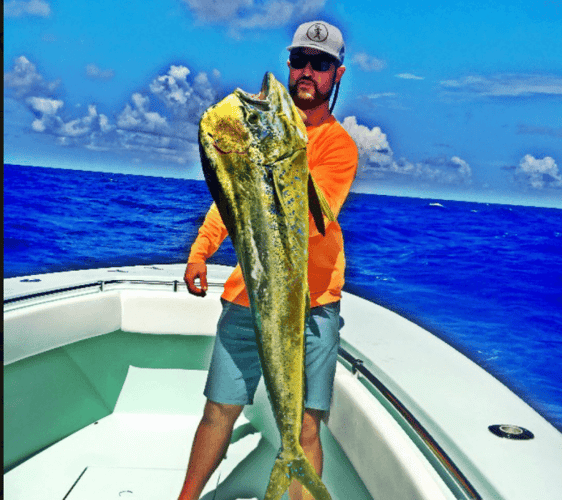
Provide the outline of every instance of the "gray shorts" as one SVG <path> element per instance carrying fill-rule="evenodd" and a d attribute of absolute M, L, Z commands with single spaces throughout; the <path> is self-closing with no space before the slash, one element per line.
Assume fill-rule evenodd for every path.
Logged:
<path fill-rule="evenodd" d="M 255 392 L 262 374 L 257 345 L 250 309 L 223 300 L 223 310 L 218 323 L 216 338 L 204 394 L 210 400 L 218 403 L 240 405 L 252 404 Z M 339 344 L 340 310 L 340 303 L 336 302 L 311 309 L 305 332 L 306 349 L 305 366 L 305 407 L 310 409 L 329 410 L 331 399 Z"/>

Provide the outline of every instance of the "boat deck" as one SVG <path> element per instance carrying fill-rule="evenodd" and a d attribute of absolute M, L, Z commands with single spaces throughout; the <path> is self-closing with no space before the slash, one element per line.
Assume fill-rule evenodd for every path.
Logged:
<path fill-rule="evenodd" d="M 116 498 L 176 500 L 182 486 L 191 445 L 205 402 L 202 392 L 206 377 L 205 370 L 153 369 L 130 367 L 113 413 L 86 427 L 45 450 L 11 471 L 5 477 L 5 498 L 54 498 L 76 500 L 95 500 Z M 236 424 L 231 444 L 226 456 L 204 490 L 201 500 L 229 500 L 263 498 L 277 450 L 269 436 L 265 438 L 242 413 Z M 327 455 L 324 479 L 335 499 L 372 500 L 363 484 L 328 430 L 324 427 L 322 436 Z M 258 400 L 265 401 L 264 388 L 260 386 Z"/>

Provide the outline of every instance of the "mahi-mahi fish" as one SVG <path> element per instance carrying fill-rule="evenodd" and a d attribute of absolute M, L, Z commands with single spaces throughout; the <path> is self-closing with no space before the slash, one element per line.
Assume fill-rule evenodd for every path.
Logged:
<path fill-rule="evenodd" d="M 328 204 L 309 173 L 306 154 L 307 132 L 300 114 L 287 91 L 270 72 L 265 74 L 260 94 L 254 95 L 238 89 L 205 112 L 201 119 L 199 131 L 199 143 L 204 174 L 209 188 L 233 243 L 248 292 L 262 370 L 281 439 L 281 446 L 271 474 L 264 500 L 279 500 L 293 479 L 297 480 L 318 500 L 331 500 L 330 494 L 304 453 L 299 441 L 302 424 L 304 391 L 305 324 L 310 305 L 307 272 L 309 228 L 309 208 L 318 231 L 325 232 L 323 213 L 329 221 L 334 219 Z"/>

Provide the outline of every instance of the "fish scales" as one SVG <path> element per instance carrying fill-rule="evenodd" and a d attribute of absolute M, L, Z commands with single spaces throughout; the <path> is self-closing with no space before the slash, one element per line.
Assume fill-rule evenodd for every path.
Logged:
<path fill-rule="evenodd" d="M 259 96 L 247 93 L 239 89 L 205 112 L 200 122 L 199 139 L 202 164 L 206 180 L 233 243 L 248 292 L 263 374 L 281 438 L 281 447 L 274 465 L 264 500 L 279 500 L 293 479 L 297 479 L 317 500 L 330 500 L 331 496 L 305 455 L 299 442 L 304 408 L 304 331 L 309 308 L 308 272 L 309 202 L 318 205 L 311 209 L 318 229 L 324 231 L 320 205 L 329 219 L 334 219 L 325 200 L 314 184 L 308 170 L 306 151 L 307 135 L 305 126 L 287 91 L 271 74 L 266 73 Z"/>

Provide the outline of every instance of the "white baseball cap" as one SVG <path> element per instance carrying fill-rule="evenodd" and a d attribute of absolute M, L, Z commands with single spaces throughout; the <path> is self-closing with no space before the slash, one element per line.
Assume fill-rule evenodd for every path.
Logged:
<path fill-rule="evenodd" d="M 342 34 L 338 28 L 323 21 L 312 21 L 300 25 L 295 32 L 291 45 L 286 49 L 289 50 L 300 48 L 313 48 L 324 52 L 335 57 L 342 65 L 344 58 L 345 46 Z"/>

